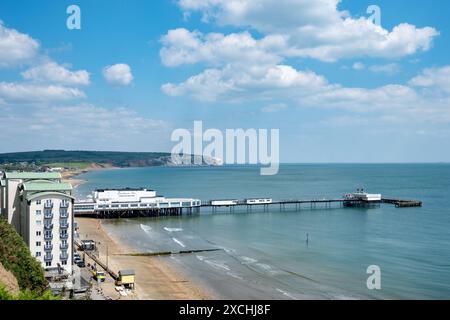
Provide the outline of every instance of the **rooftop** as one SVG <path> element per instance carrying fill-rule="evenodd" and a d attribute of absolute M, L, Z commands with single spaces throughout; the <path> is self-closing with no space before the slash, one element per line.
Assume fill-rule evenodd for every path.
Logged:
<path fill-rule="evenodd" d="M 120 270 L 119 273 L 121 276 L 130 276 L 135 275 L 135 271 L 133 270 Z"/>
<path fill-rule="evenodd" d="M 58 172 L 6 172 L 4 173 L 5 179 L 21 179 L 25 180 L 32 179 L 61 179 L 61 174 Z"/>
<path fill-rule="evenodd" d="M 23 184 L 23 190 L 30 192 L 36 192 L 55 191 L 71 191 L 73 186 L 69 183 L 55 183 L 35 182 L 27 182 Z"/>
<path fill-rule="evenodd" d="M 29 201 L 41 197 L 48 197 L 57 195 L 60 196 L 64 196 L 68 198 L 74 199 L 76 199 L 68 194 L 67 194 L 59 192 L 38 192 L 34 193 L 31 193 L 26 195 L 26 199 Z"/>
<path fill-rule="evenodd" d="M 153 190 L 145 188 L 120 188 L 116 189 L 100 189 L 94 190 L 98 192 L 113 191 L 149 191 L 151 192 L 156 190 Z"/>

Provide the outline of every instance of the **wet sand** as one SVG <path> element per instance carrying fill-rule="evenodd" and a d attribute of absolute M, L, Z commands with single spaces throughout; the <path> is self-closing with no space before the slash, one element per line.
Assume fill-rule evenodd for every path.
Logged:
<path fill-rule="evenodd" d="M 120 270 L 133 269 L 136 273 L 136 289 L 134 295 L 129 298 L 144 300 L 199 300 L 212 299 L 213 295 L 206 289 L 180 273 L 172 266 L 163 261 L 157 257 L 141 257 L 122 255 L 135 252 L 135 251 L 116 241 L 108 234 L 102 226 L 101 220 L 86 218 L 76 218 L 79 228 L 80 239 L 90 239 L 94 240 L 98 243 L 98 247 L 100 259 L 104 262 L 108 261 L 108 266 L 117 273 Z M 112 284 L 104 287 L 105 293 L 111 296 L 117 295 Z"/>

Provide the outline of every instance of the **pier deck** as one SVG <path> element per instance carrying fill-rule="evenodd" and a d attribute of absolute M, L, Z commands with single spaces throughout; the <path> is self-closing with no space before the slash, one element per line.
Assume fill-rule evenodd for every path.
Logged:
<path fill-rule="evenodd" d="M 245 200 L 237 200 L 231 205 L 226 204 L 222 205 L 213 204 L 215 201 L 203 201 L 197 206 L 159 209 L 155 208 L 151 209 L 147 208 L 117 209 L 106 210 L 104 209 L 94 210 L 90 212 L 79 212 L 75 209 L 73 214 L 77 217 L 90 217 L 102 219 L 134 218 L 143 217 L 178 216 L 185 214 L 201 213 L 201 209 L 210 210 L 214 213 L 220 209 L 227 208 L 231 212 L 235 212 L 235 209 L 248 211 L 252 211 L 253 207 L 264 211 L 268 211 L 269 207 L 278 206 L 281 212 L 288 209 L 303 210 L 307 206 L 311 209 L 319 208 L 322 209 L 329 209 L 336 206 L 332 204 L 337 204 L 341 207 L 365 207 L 363 208 L 377 207 L 383 204 L 394 204 L 397 208 L 414 207 L 421 207 L 423 202 L 414 200 L 388 199 L 383 199 L 375 201 L 368 201 L 356 199 L 348 199 L 343 198 L 339 199 L 315 199 L 305 200 L 297 199 L 279 200 L 268 203 L 258 203 L 250 204 Z"/>

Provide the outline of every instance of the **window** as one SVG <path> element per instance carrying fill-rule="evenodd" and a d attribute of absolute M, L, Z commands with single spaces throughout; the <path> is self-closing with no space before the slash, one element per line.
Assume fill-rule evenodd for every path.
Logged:
<path fill-rule="evenodd" d="M 51 262 L 46 262 L 46 267 L 50 267 L 51 266 Z"/>
<path fill-rule="evenodd" d="M 42 221 L 40 220 L 36 220 L 36 225 L 38 226 L 42 225 Z"/>
<path fill-rule="evenodd" d="M 67 261 L 65 260 L 64 259 L 61 263 L 63 264 L 61 265 L 67 265 Z"/>
<path fill-rule="evenodd" d="M 41 236 L 41 231 L 36 231 L 36 236 Z"/>
<path fill-rule="evenodd" d="M 36 200 L 36 204 L 39 205 L 41 204 L 41 200 Z"/>
<path fill-rule="evenodd" d="M 39 240 L 37 243 L 36 241 L 36 246 L 39 247 L 41 246 L 41 242 Z"/>
<path fill-rule="evenodd" d="M 36 216 L 38 216 L 42 214 L 42 211 L 40 210 L 36 210 Z"/>
<path fill-rule="evenodd" d="M 41 257 L 41 252 L 36 252 L 36 257 Z"/>

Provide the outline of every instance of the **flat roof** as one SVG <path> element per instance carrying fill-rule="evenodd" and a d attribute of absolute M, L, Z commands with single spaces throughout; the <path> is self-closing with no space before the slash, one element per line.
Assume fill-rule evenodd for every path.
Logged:
<path fill-rule="evenodd" d="M 4 173 L 5 179 L 57 179 L 61 179 L 61 174 L 58 172 L 6 172 Z"/>
<path fill-rule="evenodd" d="M 23 188 L 25 191 L 34 192 L 56 191 L 71 191 L 73 186 L 69 183 L 50 183 L 38 182 L 34 182 L 30 181 L 32 182 L 27 182 L 23 184 Z"/>
<path fill-rule="evenodd" d="M 95 191 L 99 192 L 112 191 L 148 191 L 153 192 L 156 190 L 153 190 L 145 188 L 120 188 L 116 189 L 96 189 Z"/>

